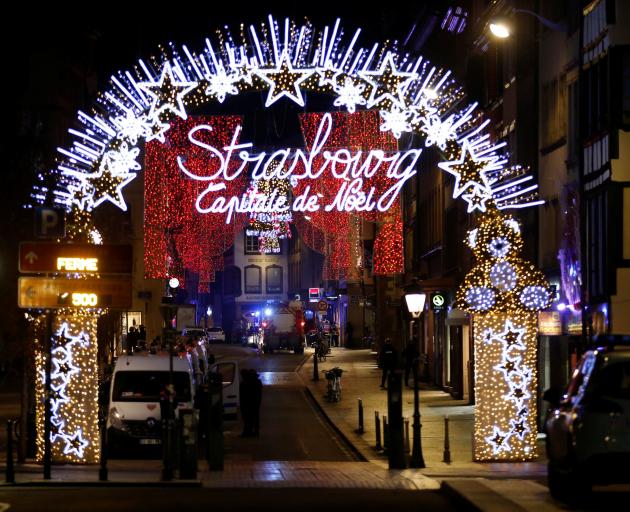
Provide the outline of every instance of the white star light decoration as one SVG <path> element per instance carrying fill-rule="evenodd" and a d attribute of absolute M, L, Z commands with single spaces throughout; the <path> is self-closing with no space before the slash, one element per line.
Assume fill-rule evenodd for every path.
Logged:
<path fill-rule="evenodd" d="M 454 161 L 437 163 L 439 167 L 455 177 L 455 183 L 452 197 L 456 198 L 469 188 L 474 187 L 478 188 L 478 193 L 473 192 L 476 202 L 478 194 L 482 194 L 489 199 L 492 197 L 490 189 L 485 180 L 484 175 L 489 159 L 475 156 L 469 142 L 465 140 L 462 145 L 459 159 Z M 471 201 L 469 199 L 469 211 L 471 211 L 470 206 Z"/>
<path fill-rule="evenodd" d="M 368 108 L 378 106 L 387 101 L 400 108 L 405 107 L 404 89 L 414 80 L 419 76 L 415 73 L 401 72 L 397 70 L 393 52 L 387 52 L 378 69 L 369 71 L 365 70 L 358 72 L 359 76 L 365 80 L 371 87 L 370 94 L 367 104 Z"/>
<path fill-rule="evenodd" d="M 59 436 L 64 440 L 65 444 L 63 451 L 65 455 L 74 455 L 79 458 L 83 458 L 84 450 L 89 444 L 88 440 L 83 439 L 83 434 L 81 429 L 79 428 L 71 435 L 63 435 Z"/>
<path fill-rule="evenodd" d="M 258 69 L 253 72 L 269 85 L 269 90 L 264 107 L 268 107 L 280 99 L 285 97 L 293 101 L 301 107 L 305 107 L 305 102 L 301 92 L 300 85 L 310 77 L 313 73 L 312 69 L 304 70 L 294 68 L 288 54 L 285 50 L 281 55 L 278 63 L 276 67 L 271 69 Z"/>
<path fill-rule="evenodd" d="M 467 194 L 463 194 L 462 197 L 468 202 L 467 212 L 471 213 L 476 210 L 478 210 L 481 212 L 485 212 L 487 208 L 485 203 L 491 198 L 486 189 L 477 185 L 473 186 L 473 191 Z"/>
<path fill-rule="evenodd" d="M 496 455 L 500 454 L 502 452 L 510 452 L 511 448 L 509 444 L 509 439 L 512 434 L 508 432 L 503 432 L 502 430 L 495 426 L 492 434 L 484 439 L 493 446 L 493 454 Z"/>
<path fill-rule="evenodd" d="M 116 168 L 112 162 L 110 156 L 105 156 L 102 161 L 98 172 L 93 174 L 87 175 L 83 178 L 91 187 L 90 206 L 90 210 L 98 206 L 105 201 L 109 201 L 125 212 L 127 207 L 122 194 L 122 189 L 136 177 L 137 173 L 124 173 L 116 172 Z"/>
<path fill-rule="evenodd" d="M 183 119 L 187 119 L 187 115 L 185 107 L 183 103 L 183 98 L 191 91 L 197 87 L 198 82 L 193 82 L 177 79 L 174 75 L 170 62 L 166 62 L 163 66 L 160 78 L 157 82 L 142 82 L 138 84 L 141 89 L 149 94 L 153 99 L 148 116 L 151 119 L 156 119 L 163 113 L 170 112 Z"/>

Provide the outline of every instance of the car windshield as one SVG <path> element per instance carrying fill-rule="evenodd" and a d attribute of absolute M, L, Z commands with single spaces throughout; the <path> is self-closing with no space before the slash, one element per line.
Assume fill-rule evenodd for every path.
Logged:
<path fill-rule="evenodd" d="M 156 402 L 160 400 L 160 393 L 164 391 L 169 381 L 169 371 L 120 371 L 115 374 L 113 394 L 113 401 L 128 402 Z M 191 400 L 190 379 L 189 375 L 185 372 L 173 372 L 173 378 L 176 395 L 176 400 L 180 402 L 186 402 Z"/>
<path fill-rule="evenodd" d="M 223 332 L 222 328 L 209 328 L 208 331 L 210 332 L 214 332 L 218 333 Z"/>
<path fill-rule="evenodd" d="M 597 377 L 596 395 L 600 396 L 606 396 L 612 398 L 626 400 L 630 399 L 630 361 L 611 363 L 603 368 Z"/>

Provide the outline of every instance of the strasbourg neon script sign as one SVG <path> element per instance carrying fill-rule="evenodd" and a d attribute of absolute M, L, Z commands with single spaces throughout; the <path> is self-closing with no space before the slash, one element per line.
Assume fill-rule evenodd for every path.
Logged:
<path fill-rule="evenodd" d="M 219 158 L 219 169 L 210 175 L 199 176 L 187 169 L 184 156 L 177 156 L 177 163 L 180 170 L 191 179 L 209 183 L 196 199 L 196 210 L 201 213 L 226 213 L 226 224 L 230 223 L 235 212 L 248 214 L 294 212 L 339 211 L 349 212 L 386 211 L 392 206 L 405 182 L 417 173 L 415 168 L 422 153 L 421 148 L 387 154 L 381 150 L 376 150 L 352 152 L 344 147 L 333 152 L 324 150 L 333 126 L 331 114 L 325 114 L 320 121 L 310 153 L 299 149 L 283 148 L 270 153 L 251 153 L 252 143 L 237 143 L 242 127 L 237 126 L 231 138 L 230 144 L 220 149 L 203 142 L 196 137 L 198 132 L 213 131 L 212 127 L 204 124 L 195 127 L 189 131 L 188 138 L 191 143 L 210 152 L 210 158 Z M 251 164 L 253 180 L 289 179 L 294 186 L 302 179 L 315 180 L 327 174 L 340 182 L 334 198 L 321 205 L 322 195 L 313 193 L 309 184 L 291 201 L 284 195 L 274 191 L 267 195 L 259 192 L 227 197 L 216 194 L 226 189 L 225 182 L 234 180 L 241 176 Z M 384 174 L 391 185 L 385 191 L 379 191 L 367 182 L 378 173 Z"/>

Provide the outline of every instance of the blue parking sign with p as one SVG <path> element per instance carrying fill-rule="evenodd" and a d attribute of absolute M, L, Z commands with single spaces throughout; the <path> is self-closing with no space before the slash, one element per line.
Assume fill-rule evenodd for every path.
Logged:
<path fill-rule="evenodd" d="M 35 236 L 39 238 L 65 238 L 65 210 L 59 208 L 41 207 L 35 208 Z"/>

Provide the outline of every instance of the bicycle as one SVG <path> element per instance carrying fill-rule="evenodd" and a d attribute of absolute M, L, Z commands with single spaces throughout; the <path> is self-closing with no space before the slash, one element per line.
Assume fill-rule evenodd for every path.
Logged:
<path fill-rule="evenodd" d="M 327 347 L 324 342 L 320 342 L 316 344 L 315 350 L 318 360 L 318 361 L 322 362 L 326 361 L 327 353 L 328 352 Z"/>
<path fill-rule="evenodd" d="M 339 402 L 341 398 L 341 376 L 343 371 L 340 367 L 335 367 L 325 372 L 325 376 L 327 380 L 327 390 L 326 399 L 331 402 Z"/>

